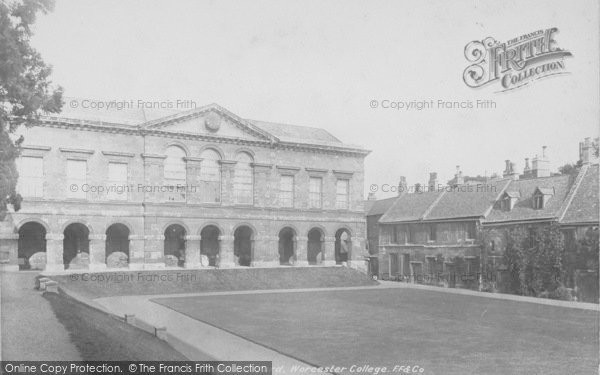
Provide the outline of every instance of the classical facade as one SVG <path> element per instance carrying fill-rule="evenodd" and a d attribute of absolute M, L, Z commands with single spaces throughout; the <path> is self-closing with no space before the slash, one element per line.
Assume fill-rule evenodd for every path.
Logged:
<path fill-rule="evenodd" d="M 25 129 L 25 140 L 19 160 L 19 191 L 25 199 L 19 212 L 9 212 L 0 229 L 0 250 L 7 268 L 59 270 L 81 268 L 96 270 L 118 267 L 134 269 L 258 266 L 338 264 L 344 262 L 356 267 L 364 267 L 365 227 L 363 200 L 364 158 L 369 152 L 359 147 L 345 144 L 322 129 L 254 121 L 242 118 L 215 104 L 183 112 L 155 115 L 143 110 L 74 110 L 67 108 L 60 115 L 43 117 L 41 125 Z"/>

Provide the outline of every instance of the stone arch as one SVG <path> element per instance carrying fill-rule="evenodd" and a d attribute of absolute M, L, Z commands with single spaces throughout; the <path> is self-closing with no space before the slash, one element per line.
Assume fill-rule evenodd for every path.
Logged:
<path fill-rule="evenodd" d="M 225 159 L 225 153 L 221 148 L 216 145 L 212 144 L 208 144 L 201 147 L 198 154 L 199 156 L 202 155 L 203 152 L 207 150 L 212 150 L 219 154 L 221 159 Z"/>
<path fill-rule="evenodd" d="M 167 150 L 171 147 L 178 147 L 183 150 L 186 156 L 190 156 L 191 154 L 189 149 L 187 145 L 186 146 L 183 142 L 177 141 L 171 141 L 167 143 L 164 148 L 164 152 L 166 155 Z"/>
<path fill-rule="evenodd" d="M 291 226 L 283 226 L 278 233 L 278 249 L 280 265 L 290 265 L 294 260 L 296 255 L 297 243 L 297 230 Z"/>
<path fill-rule="evenodd" d="M 63 262 L 66 269 L 72 269 L 87 268 L 89 265 L 89 248 L 90 236 L 92 233 L 88 225 L 81 221 L 73 221 L 64 226 L 63 235 L 64 235 L 63 244 Z"/>
<path fill-rule="evenodd" d="M 310 228 L 307 233 L 307 260 L 310 266 L 311 265 L 321 264 L 324 259 L 324 245 L 325 233 L 324 229 L 320 226 L 315 225 Z"/>
<path fill-rule="evenodd" d="M 190 233 L 188 228 L 180 222 L 172 222 L 164 228 L 164 252 L 165 262 L 167 266 L 176 267 L 176 266 L 183 267 L 185 262 L 186 250 L 186 235 Z"/>
<path fill-rule="evenodd" d="M 252 159 L 254 162 L 256 159 L 256 155 L 255 153 L 252 149 L 244 147 L 240 147 L 235 150 L 233 154 L 233 159 L 235 160 L 239 154 L 244 153 L 248 154 Z"/>
<path fill-rule="evenodd" d="M 51 233 L 51 228 L 49 224 L 45 221 L 43 219 L 30 217 L 31 218 L 26 218 L 18 222 L 15 226 L 15 232 L 18 233 L 22 226 L 26 224 L 31 222 L 35 222 L 43 226 L 47 233 Z"/>
<path fill-rule="evenodd" d="M 109 268 L 115 268 L 126 267 L 130 258 L 129 247 L 129 237 L 131 233 L 130 227 L 124 223 L 120 222 L 115 222 L 107 227 L 105 234 L 106 234 L 105 247 L 105 257 L 106 263 Z M 117 254 L 111 255 L 114 253 L 119 253 Z"/>
<path fill-rule="evenodd" d="M 164 234 L 164 233 L 169 226 L 174 225 L 178 225 L 182 226 L 185 230 L 187 234 L 192 233 L 192 232 L 186 223 L 180 220 L 169 220 L 162 228 L 162 232 L 160 233 Z"/>
<path fill-rule="evenodd" d="M 30 264 L 30 258 L 37 253 L 46 253 L 46 236 L 49 230 L 44 225 L 37 220 L 31 220 L 29 221 L 20 223 L 18 233 L 19 236 L 18 240 L 17 249 L 18 265 L 20 270 L 33 269 L 43 269 L 42 259 L 44 258 L 36 260 L 34 258 Z"/>
<path fill-rule="evenodd" d="M 210 223 L 203 226 L 200 230 L 200 250 L 201 258 L 206 257 L 208 262 L 204 265 L 204 261 L 201 262 L 203 266 L 212 266 L 214 267 L 219 265 L 220 251 L 220 238 L 223 233 L 223 231 L 219 226 L 215 224 Z"/>
<path fill-rule="evenodd" d="M 87 227 L 89 234 L 94 234 L 95 232 L 92 227 L 87 220 L 83 219 L 72 219 L 63 224 L 61 228 L 61 233 L 64 233 L 65 229 L 72 224 L 81 224 Z"/>
<path fill-rule="evenodd" d="M 234 236 L 237 229 L 243 226 L 247 226 L 248 227 L 252 230 L 253 234 L 252 236 L 252 240 L 254 240 L 257 232 L 256 228 L 251 224 L 247 222 L 243 222 L 236 224 L 233 228 L 231 235 Z"/>
<path fill-rule="evenodd" d="M 342 226 L 337 229 L 335 233 L 335 258 L 336 264 L 343 264 L 347 263 L 350 258 L 351 260 L 352 242 L 352 233 L 350 229 L 346 226 Z"/>
<path fill-rule="evenodd" d="M 254 256 L 254 239 L 256 234 L 256 230 L 252 226 L 245 224 L 237 225 L 233 232 L 234 242 L 234 256 L 237 257 L 237 261 L 238 265 L 243 266 L 251 266 Z"/>
<path fill-rule="evenodd" d="M 109 222 L 106 227 L 105 232 L 113 225 L 116 224 L 121 224 L 127 227 L 128 230 L 130 235 L 134 235 L 136 233 L 135 232 L 132 225 L 131 225 L 129 221 L 125 220 L 118 220 L 116 219 Z"/>

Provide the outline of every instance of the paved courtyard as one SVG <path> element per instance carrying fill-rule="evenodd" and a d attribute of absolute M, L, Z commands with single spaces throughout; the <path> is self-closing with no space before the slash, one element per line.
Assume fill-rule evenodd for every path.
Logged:
<path fill-rule="evenodd" d="M 339 373 L 350 373 L 351 365 L 366 366 L 386 366 L 390 372 L 395 366 L 420 366 L 428 374 L 461 374 L 468 373 L 489 374 L 510 373 L 579 374 L 596 373 L 598 347 L 598 312 L 521 302 L 406 288 L 385 289 L 225 295 L 194 297 L 160 298 L 154 301 L 181 313 L 287 355 L 317 366 L 336 366 L 347 367 Z"/>

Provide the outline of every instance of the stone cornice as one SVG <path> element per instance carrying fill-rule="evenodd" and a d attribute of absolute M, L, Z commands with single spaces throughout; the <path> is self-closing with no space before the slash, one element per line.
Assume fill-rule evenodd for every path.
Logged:
<path fill-rule="evenodd" d="M 94 154 L 95 151 L 94 150 L 84 149 L 77 149 L 60 147 L 59 150 L 64 153 L 71 153 L 86 154 L 90 155 Z"/>
<path fill-rule="evenodd" d="M 281 173 L 288 173 L 295 174 L 301 169 L 300 167 L 290 166 L 277 165 L 276 167 L 280 172 Z"/>
<path fill-rule="evenodd" d="M 354 173 L 353 171 L 335 170 L 332 171 L 336 176 L 344 178 L 345 177 L 352 177 Z"/>
<path fill-rule="evenodd" d="M 50 151 L 51 149 L 52 148 L 48 146 L 32 145 L 25 145 L 21 146 L 21 149 L 26 150 L 45 151 Z"/>
<path fill-rule="evenodd" d="M 141 136 L 150 135 L 159 137 L 183 139 L 206 141 L 206 142 L 236 144 L 281 149 L 285 150 L 287 149 L 304 152 L 332 154 L 364 157 L 372 151 L 359 148 L 351 147 L 343 145 L 324 145 L 303 143 L 287 142 L 282 142 L 275 138 L 271 139 L 256 139 L 254 140 L 210 134 L 198 134 L 182 132 L 173 132 L 159 129 L 143 128 L 138 125 L 130 125 L 98 121 L 83 120 L 79 120 L 56 117 L 44 116 L 40 125 L 35 126 L 59 128 L 73 130 L 126 134 Z"/>
<path fill-rule="evenodd" d="M 256 168 L 259 168 L 272 169 L 273 165 L 272 164 L 262 163 L 251 163 L 252 166 Z"/>
<path fill-rule="evenodd" d="M 306 172 L 307 172 L 310 174 L 319 175 L 323 175 L 327 173 L 329 171 L 326 169 L 308 168 L 304 168 Z"/>
<path fill-rule="evenodd" d="M 129 153 L 114 151 L 102 151 L 102 154 L 106 156 L 111 156 L 126 157 L 130 158 L 134 157 L 135 154 L 133 153 Z"/>
<path fill-rule="evenodd" d="M 147 159 L 166 159 L 167 156 L 165 155 L 154 154 L 146 153 L 142 153 L 141 156 L 142 158 Z"/>

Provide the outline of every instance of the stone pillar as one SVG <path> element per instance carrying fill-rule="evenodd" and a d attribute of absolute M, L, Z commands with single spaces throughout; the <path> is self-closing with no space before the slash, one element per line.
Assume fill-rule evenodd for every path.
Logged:
<path fill-rule="evenodd" d="M 253 244 L 254 250 L 253 266 L 262 267 L 275 267 L 279 266 L 279 261 L 278 244 L 279 236 L 263 236 L 257 237 Z"/>
<path fill-rule="evenodd" d="M 165 267 L 164 256 L 164 245 L 165 237 L 163 233 L 158 235 L 144 235 L 144 269 L 161 269 Z"/>
<path fill-rule="evenodd" d="M 61 233 L 46 233 L 46 264 L 45 271 L 64 271 L 63 256 L 63 245 L 64 235 Z"/>
<path fill-rule="evenodd" d="M 302 236 L 296 236 L 295 241 L 295 253 L 296 261 L 295 266 L 308 266 L 307 251 L 307 245 L 308 237 Z"/>
<path fill-rule="evenodd" d="M 234 170 L 236 162 L 228 160 L 221 160 L 221 191 L 222 205 L 226 206 L 234 204 L 235 201 L 234 196 Z"/>
<path fill-rule="evenodd" d="M 19 233 L 0 233 L 0 270 L 13 271 L 19 271 L 18 258 L 18 245 Z"/>
<path fill-rule="evenodd" d="M 220 235 L 219 238 L 220 243 L 219 265 L 220 268 L 232 268 L 237 266 L 234 261 L 234 237 L 229 235 Z"/>
<path fill-rule="evenodd" d="M 90 234 L 88 237 L 90 241 L 89 245 L 90 259 L 89 270 L 106 270 L 106 234 Z"/>
<path fill-rule="evenodd" d="M 323 260 L 322 265 L 327 266 L 332 266 L 336 265 L 335 258 L 335 237 L 327 236 L 324 239 L 322 251 L 323 251 Z"/>
<path fill-rule="evenodd" d="M 351 239 L 352 243 L 352 247 L 350 255 L 348 261 L 348 265 L 353 268 L 363 271 L 366 271 L 367 269 L 365 258 L 368 254 L 368 252 L 365 247 L 365 239 L 361 237 L 352 237 Z"/>
<path fill-rule="evenodd" d="M 201 257 L 201 235 L 185 235 L 186 244 L 185 257 L 184 268 L 200 268 L 201 266 L 200 255 Z"/>
<path fill-rule="evenodd" d="M 133 235 L 129 234 L 129 268 L 131 269 L 138 270 L 143 269 L 144 263 L 144 235 Z"/>

